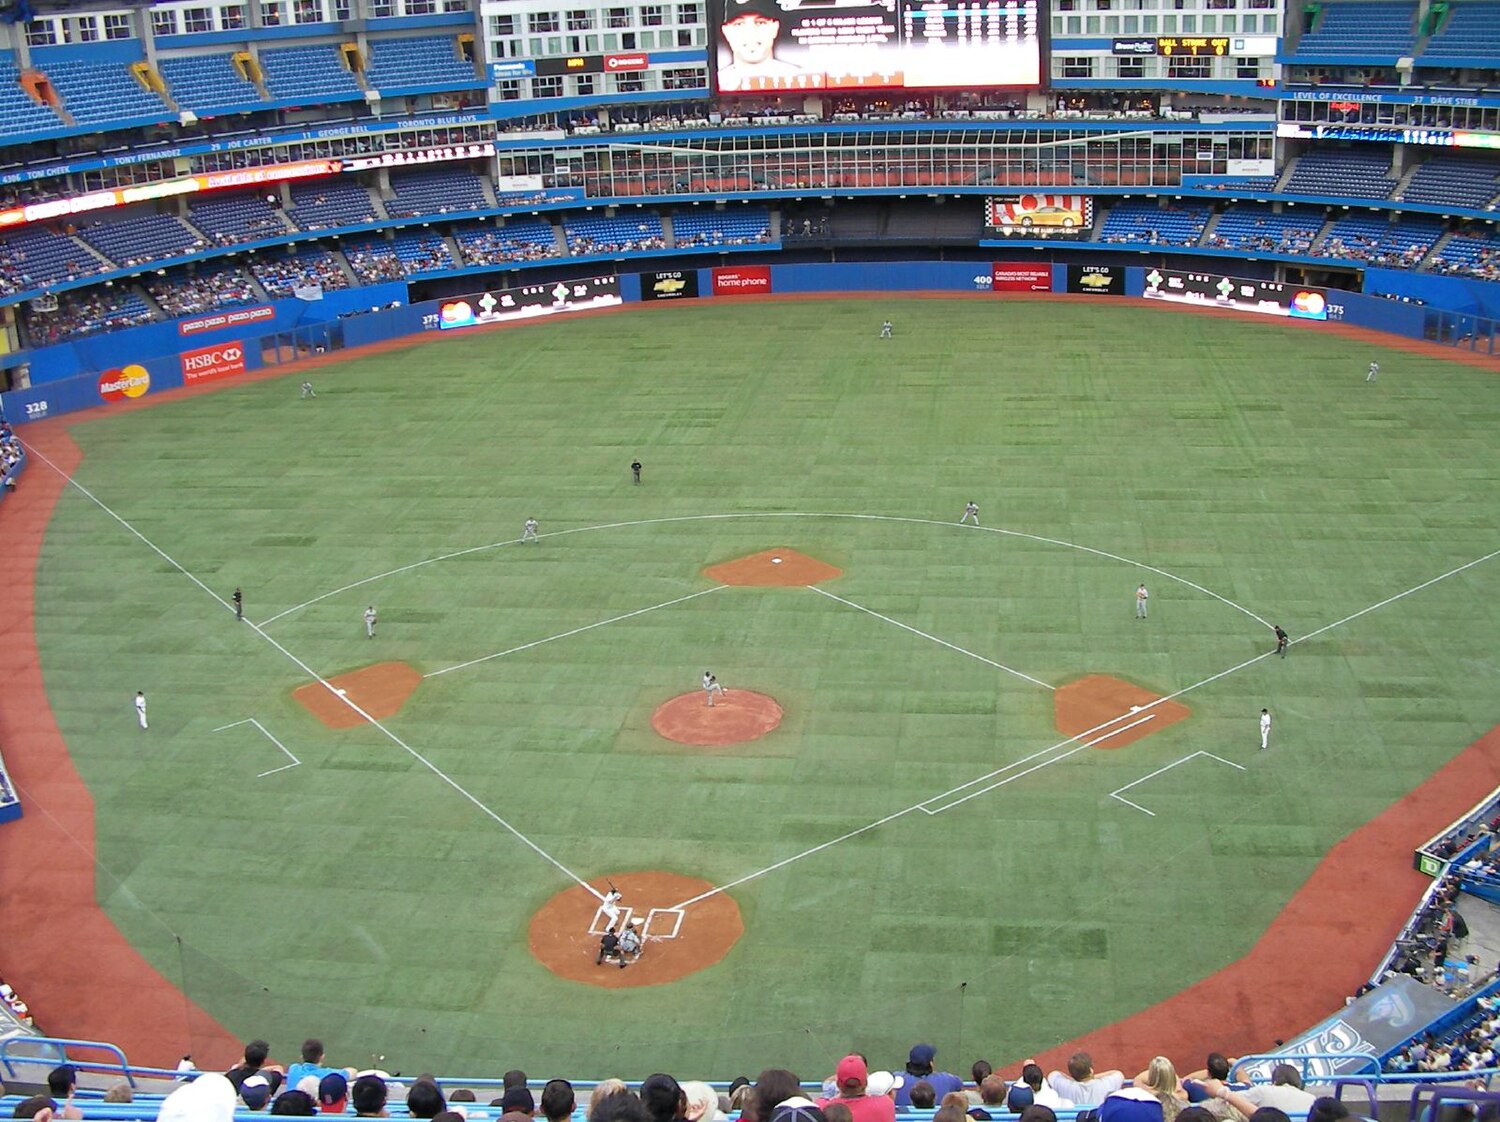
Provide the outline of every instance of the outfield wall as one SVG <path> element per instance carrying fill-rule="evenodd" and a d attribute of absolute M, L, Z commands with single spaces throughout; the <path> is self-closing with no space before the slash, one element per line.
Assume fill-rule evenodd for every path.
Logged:
<path fill-rule="evenodd" d="M 441 332 L 445 299 L 406 305 L 406 283 L 397 282 L 328 293 L 322 301 L 282 300 L 117 331 L 31 352 L 31 386 L 0 394 L 5 417 L 21 423 L 205 382 L 222 380 L 315 354 L 371 345 L 406 336 Z M 662 268 L 621 274 L 618 291 L 626 304 L 672 300 L 859 292 L 892 293 L 871 315 L 900 319 L 899 294 L 917 292 L 982 294 L 1000 300 L 1039 292 L 1093 300 L 1144 296 L 1153 267 L 1122 264 L 1106 257 L 1068 264 L 1027 259 L 1007 261 L 910 261 L 778 264 L 752 259 L 740 264 L 673 270 L 669 259 L 646 262 Z M 1487 321 L 1473 315 L 1340 290 L 1325 289 L 1327 319 L 1409 338 L 1439 340 L 1489 352 L 1497 343 Z M 1425 277 L 1424 281 L 1453 282 L 1419 289 L 1458 302 L 1468 285 L 1453 278 Z M 1387 278 L 1419 279 L 1414 274 L 1373 269 L 1380 291 L 1402 295 Z M 1233 259 L 1191 262 L 1196 267 L 1235 268 Z M 1196 304 L 1177 303 L 1164 306 L 1189 312 Z M 597 276 L 597 270 L 580 270 L 577 277 Z M 1321 324 L 1303 320 L 1310 331 Z"/>

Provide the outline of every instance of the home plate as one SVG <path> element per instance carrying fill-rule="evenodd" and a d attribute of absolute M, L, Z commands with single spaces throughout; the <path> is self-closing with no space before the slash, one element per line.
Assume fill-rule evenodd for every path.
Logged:
<path fill-rule="evenodd" d="M 779 557 L 773 557 L 770 563 L 778 565 L 782 564 L 782 559 Z"/>

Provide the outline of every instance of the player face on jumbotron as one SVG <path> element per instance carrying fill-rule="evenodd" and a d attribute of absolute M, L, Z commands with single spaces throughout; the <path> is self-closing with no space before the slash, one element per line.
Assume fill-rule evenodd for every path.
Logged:
<path fill-rule="evenodd" d="M 768 61 L 772 56 L 780 26 L 779 20 L 754 12 L 746 12 L 725 23 L 720 30 L 730 47 L 736 63 L 742 65 L 755 65 Z"/>

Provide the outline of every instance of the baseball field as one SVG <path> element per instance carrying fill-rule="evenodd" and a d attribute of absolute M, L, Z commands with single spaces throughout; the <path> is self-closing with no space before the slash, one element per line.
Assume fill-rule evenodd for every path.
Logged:
<path fill-rule="evenodd" d="M 50 516 L 36 574 L 36 634 L 46 698 L 92 803 L 94 892 L 108 917 L 153 968 L 234 1037 L 266 1036 L 281 1054 L 318 1034 L 335 1062 L 464 1073 L 733 1075 L 777 1063 L 812 1077 L 853 1047 L 888 1067 L 925 1039 L 949 1066 L 1039 1053 L 1153 1006 L 1246 955 L 1335 844 L 1420 786 L 1500 720 L 1500 385 L 1494 372 L 1313 327 L 1095 302 L 905 299 L 677 305 L 426 341 L 313 369 L 317 399 L 299 398 L 300 372 L 38 430 L 25 488 L 59 468 L 69 435 L 82 455 Z M 1275 988 L 1335 1001 L 1375 965 L 1323 938 L 1308 941 L 1299 975 L 1246 985 L 1269 1004 L 1224 1017 L 1226 1052 L 1266 1047 L 1317 1017 Z M 649 927 L 645 955 L 633 968 L 595 967 L 595 896 L 613 881 Z M 680 695 L 711 728 L 706 745 L 664 737 L 657 709 Z M 780 723 L 749 740 L 731 724 L 752 693 L 774 701 Z M 1398 863 L 1387 881 L 1352 886 L 1410 908 L 1422 883 Z M 821 564 L 816 581 L 777 579 L 774 559 Z M 737 561 L 766 580 L 728 583 L 705 571 Z M 730 691 L 708 715 L 699 682 L 706 669 Z M 1285 659 L 1271 654 L 1278 623 L 1294 640 Z M 137 727 L 135 691 L 147 693 L 151 728 Z M 1260 751 L 1260 710 L 1274 716 L 1268 750 Z M 981 526 L 957 524 L 971 499 Z"/>

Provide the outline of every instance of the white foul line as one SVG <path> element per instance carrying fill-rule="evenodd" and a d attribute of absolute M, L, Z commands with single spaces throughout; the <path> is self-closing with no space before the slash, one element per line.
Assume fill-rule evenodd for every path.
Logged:
<path fill-rule="evenodd" d="M 929 640 L 949 649 L 1036 685 L 1051 690 L 1056 690 L 1054 686 L 1031 676 L 937 637 L 813 585 L 809 585 L 810 590 L 835 601 L 872 616 L 908 632 Z"/>
<path fill-rule="evenodd" d="M 257 774 L 257 779 L 284 771 L 296 766 L 300 765 L 301 761 L 264 726 L 257 719 L 251 718 L 216 728 L 214 732 L 224 731 L 248 724 L 254 725 L 263 735 L 269 739 L 291 760 L 290 764 Z"/>
<path fill-rule="evenodd" d="M 1244 766 L 1208 752 L 1200 750 L 1187 755 L 1111 792 L 1108 796 L 1156 818 L 1156 813 L 1122 797 L 1121 793 L 1129 789 L 1193 759 L 1200 757 L 1206 757 L 1243 771 L 1247 770 Z"/>
<path fill-rule="evenodd" d="M 659 609 L 679 604 L 729 587 L 725 585 L 716 585 L 710 588 L 569 630 L 565 632 L 447 667 L 424 675 L 424 679 L 436 677 L 540 646 L 561 639 L 577 635 L 613 623 L 639 616 Z"/>
<path fill-rule="evenodd" d="M 284 646 L 264 631 L 261 626 L 247 620 L 246 625 L 330 693 L 485 815 L 550 864 L 593 895 L 602 899 L 600 892 L 518 830 L 418 751 L 404 741 Z M 45 464 L 137 538 L 176 570 L 212 597 L 228 611 L 234 611 L 232 606 L 174 559 L 154 544 L 85 487 L 70 477 L 48 458 L 34 449 L 28 449 Z"/>

